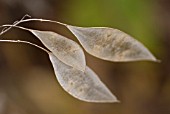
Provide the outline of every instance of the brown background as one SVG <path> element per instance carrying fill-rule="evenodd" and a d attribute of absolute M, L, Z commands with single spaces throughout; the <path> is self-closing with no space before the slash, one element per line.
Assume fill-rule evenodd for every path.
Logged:
<path fill-rule="evenodd" d="M 77 100 L 64 91 L 63 90 L 58 83 L 55 77 L 52 66 L 46 53 L 32 46 L 22 44 L 0 43 L 0 114 L 170 114 L 170 20 L 170 0 L 64 0 L 0 0 L 0 25 L 10 23 L 20 19 L 26 14 L 28 14 L 36 18 L 42 18 L 54 20 L 78 26 L 107 26 L 120 29 L 133 36 L 149 48 L 158 59 L 162 60 L 162 63 L 145 62 L 117 63 L 112 63 L 95 58 L 86 53 L 87 64 L 99 75 L 101 79 L 118 98 L 122 103 L 104 104 L 89 103 Z M 59 25 L 46 23 L 33 22 L 22 24 L 22 26 L 43 30 L 52 30 L 77 41 L 75 37 L 65 28 Z M 12 29 L 0 37 L 0 39 L 17 39 L 30 41 L 42 46 L 41 42 L 31 34 L 22 30 Z"/>

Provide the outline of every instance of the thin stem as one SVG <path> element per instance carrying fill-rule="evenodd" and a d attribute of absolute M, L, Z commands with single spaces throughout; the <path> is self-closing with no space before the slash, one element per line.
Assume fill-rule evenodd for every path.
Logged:
<path fill-rule="evenodd" d="M 18 28 L 23 30 L 30 31 L 34 29 L 23 28 L 25 27 L 17 26 L 15 24 L 15 26 L 8 24 L 4 25 L 1 26 L 3 27 L 11 27 Z"/>
<path fill-rule="evenodd" d="M 50 52 L 44 48 L 33 43 L 27 41 L 17 40 L 0 40 L 0 42 L 13 43 L 19 43 L 28 44 L 38 48 L 44 51 L 49 54 Z"/>
<path fill-rule="evenodd" d="M 32 18 L 34 19 L 29 19 L 21 20 L 20 23 L 32 21 L 36 21 L 45 22 L 49 22 L 59 24 L 65 26 L 67 26 L 67 24 L 57 21 L 50 20 L 44 19 L 40 19 Z"/>
<path fill-rule="evenodd" d="M 62 23 L 58 21 L 48 20 L 47 19 L 36 19 L 35 17 L 34 19 L 25 19 L 25 17 L 29 17 L 30 18 L 31 16 L 28 15 L 27 13 L 20 21 L 16 21 L 9 27 L 8 28 L 5 28 L 1 31 L 0 36 L 10 30 L 12 27 L 17 26 L 18 24 L 20 24 L 20 23 L 24 23 L 24 22 L 30 22 L 30 21 L 50 22 L 50 23 L 56 23 L 56 24 L 59 24 L 67 27 L 68 25 L 64 23 Z M 4 26 L 0 26 L 0 27 L 4 27 Z M 25 20 L 24 19 L 25 19 Z"/>
<path fill-rule="evenodd" d="M 17 21 L 18 24 L 23 22 L 36 21 L 41 21 L 42 22 L 43 21 L 55 23 L 60 24 L 66 26 L 68 25 L 60 22 L 48 20 L 36 19 L 25 19 L 27 20 L 22 20 L 18 23 Z M 23 30 L 31 31 L 32 29 L 25 28 L 20 26 L 17 26 L 17 24 L 9 25 L 11 24 L 8 24 L 0 26 L 1 27 L 6 27 L 4 28 L 5 30 L 6 33 L 6 30 L 8 30 L 12 28 L 12 27 L 19 28 Z M 9 28 L 5 29 L 7 27 Z M 0 35 L 1 35 L 1 34 L 0 33 Z"/>
<path fill-rule="evenodd" d="M 14 26 L 15 26 L 19 24 L 23 21 L 25 17 L 32 17 L 27 14 L 25 16 L 24 15 L 20 21 L 15 21 L 12 26 L 11 26 L 7 28 L 5 28 L 1 31 L 0 36 L 5 33 L 9 30 Z"/>

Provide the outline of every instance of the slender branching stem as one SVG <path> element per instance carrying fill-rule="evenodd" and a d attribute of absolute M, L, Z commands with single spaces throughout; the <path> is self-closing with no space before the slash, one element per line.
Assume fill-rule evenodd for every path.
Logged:
<path fill-rule="evenodd" d="M 18 25 L 19 24 L 27 17 L 32 17 L 30 16 L 27 14 L 25 16 L 24 15 L 20 21 L 16 21 L 12 24 L 13 25 L 7 28 L 6 27 L 2 29 L 1 34 L 0 32 L 0 36 L 5 33 L 9 30 L 14 26 Z M 2 26 L 1 25 L 1 27 L 2 27 Z"/>
<path fill-rule="evenodd" d="M 30 42 L 21 40 L 0 40 L 0 42 L 11 43 L 19 43 L 28 44 L 38 48 L 44 51 L 49 54 L 51 52 L 46 49 L 40 46 Z"/>
<path fill-rule="evenodd" d="M 15 24 L 15 26 L 8 24 L 4 25 L 1 26 L 5 27 L 10 27 L 17 28 L 28 31 L 32 31 L 34 29 L 23 28 L 25 27 L 17 26 Z"/>
<path fill-rule="evenodd" d="M 5 33 L 13 27 L 16 26 L 21 23 L 34 21 L 47 22 L 59 24 L 65 26 L 67 26 L 67 24 L 59 22 L 60 21 L 56 21 L 44 19 L 39 19 L 35 18 L 29 19 L 25 19 L 25 17 L 32 17 L 28 15 L 26 15 L 19 21 L 15 21 L 10 27 L 6 28 L 6 27 L 1 31 L 0 36 Z M 1 27 L 2 27 L 4 26 L 0 26 Z"/>
<path fill-rule="evenodd" d="M 49 20 L 45 19 L 41 19 L 31 18 L 33 19 L 29 19 L 21 20 L 20 23 L 26 22 L 35 21 L 45 22 L 49 22 L 59 24 L 65 26 L 67 26 L 67 24 L 57 21 Z"/>

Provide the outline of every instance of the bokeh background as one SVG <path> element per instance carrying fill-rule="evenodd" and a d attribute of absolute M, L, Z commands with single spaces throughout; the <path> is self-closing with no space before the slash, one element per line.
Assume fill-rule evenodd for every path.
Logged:
<path fill-rule="evenodd" d="M 162 61 L 161 63 L 146 62 L 112 63 L 95 58 L 86 53 L 87 64 L 99 75 L 101 79 L 118 98 L 122 103 L 102 103 L 98 104 L 94 103 L 89 103 L 77 100 L 64 91 L 60 86 L 55 77 L 52 66 L 46 53 L 32 46 L 22 44 L 0 43 L 0 114 L 170 114 L 170 20 L 170 0 L 0 0 L 0 25 L 14 22 L 22 18 L 26 13 L 36 18 L 42 18 L 54 20 L 78 26 L 106 26 L 119 29 L 133 36 L 144 44 L 156 57 Z M 78 42 L 76 38 L 65 28 L 57 24 L 34 22 L 22 24 L 22 26 L 42 30 L 49 30 L 54 31 Z M 28 32 L 16 29 L 12 29 L 0 37 L 0 39 L 15 39 L 26 40 L 37 44 L 43 46 L 38 39 Z"/>

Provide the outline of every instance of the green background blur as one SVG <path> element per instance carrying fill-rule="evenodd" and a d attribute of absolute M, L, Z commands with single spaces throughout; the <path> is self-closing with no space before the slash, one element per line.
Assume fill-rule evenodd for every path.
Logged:
<path fill-rule="evenodd" d="M 98 74 L 101 79 L 121 102 L 122 103 L 99 103 L 101 104 L 83 102 L 76 99 L 71 96 L 62 89 L 58 83 L 55 77 L 52 66 L 46 53 L 32 46 L 22 44 L 0 43 L 0 114 L 170 114 L 170 20 L 170 0 L 0 0 L 0 25 L 10 23 L 20 19 L 26 14 L 33 16 L 31 17 L 49 19 L 79 26 L 106 26 L 119 29 L 133 36 L 144 44 L 156 57 L 162 61 L 161 63 L 146 62 L 116 63 L 107 62 L 93 57 L 86 53 L 87 64 Z M 43 30 L 49 30 L 54 31 L 78 42 L 76 38 L 65 28 L 59 25 L 47 23 L 33 22 L 23 24 L 21 25 L 26 27 Z M 0 39 L 15 39 L 26 40 L 37 44 L 43 46 L 38 39 L 28 32 L 16 29 L 12 29 L 0 37 Z"/>

